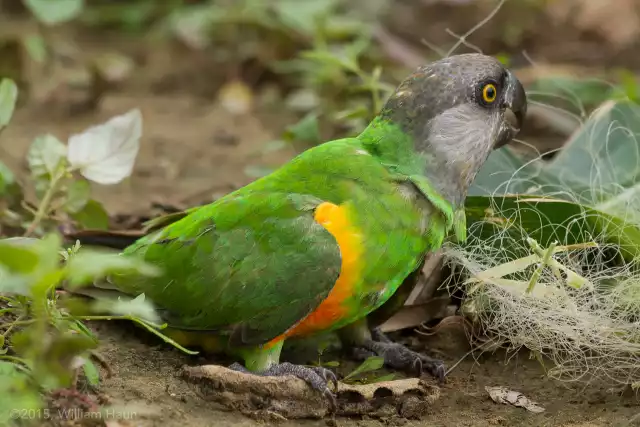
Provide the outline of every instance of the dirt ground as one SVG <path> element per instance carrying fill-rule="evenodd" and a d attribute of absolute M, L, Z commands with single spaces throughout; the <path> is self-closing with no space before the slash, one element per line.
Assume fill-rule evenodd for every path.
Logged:
<path fill-rule="evenodd" d="M 232 115 L 214 100 L 216 75 L 202 75 L 207 62 L 196 55 L 192 56 L 170 47 L 159 47 L 148 54 L 129 85 L 105 95 L 96 111 L 63 116 L 54 109 L 43 110 L 42 106 L 28 105 L 19 108 L 12 123 L 3 134 L 2 159 L 12 168 L 25 171 L 24 156 L 33 137 L 49 131 L 63 140 L 71 134 L 135 107 L 142 110 L 144 127 L 141 149 L 132 178 L 114 187 L 95 187 L 95 193 L 111 214 L 144 214 L 153 202 L 175 205 L 192 205 L 230 191 L 253 180 L 243 171 L 247 165 L 278 165 L 290 158 L 295 152 L 289 148 L 270 154 L 264 152 L 264 144 L 278 137 L 284 126 L 292 121 L 278 111 L 259 109 L 247 115 Z M 483 356 L 476 360 L 468 357 L 453 371 L 427 416 L 420 420 L 384 419 L 337 419 L 337 425 L 367 427 L 382 425 L 435 426 L 452 427 L 456 426 L 517 425 L 583 427 L 640 425 L 640 405 L 635 395 L 619 393 L 605 386 L 573 387 L 546 378 L 540 365 L 526 353 L 511 355 L 497 354 Z M 99 323 L 93 325 L 102 341 L 101 351 L 113 369 L 113 376 L 105 380 L 98 391 L 114 404 L 127 404 L 132 419 L 122 421 L 121 425 L 150 426 L 250 426 L 266 424 L 205 401 L 178 375 L 181 365 L 204 362 L 201 358 L 185 356 L 134 331 L 130 326 Z M 484 386 L 503 386 L 520 392 L 547 409 L 543 413 L 533 414 L 524 409 L 491 402 Z M 463 345 L 450 345 L 460 337 L 436 336 L 430 347 L 442 349 L 441 356 L 451 367 L 466 351 Z M 101 39 L 90 46 L 94 51 L 102 49 L 104 44 L 131 52 L 137 48 L 122 40 L 107 42 Z M 327 420 L 281 421 L 282 426 L 328 426 Z M 167 90 L 166 86 L 176 86 L 187 85 L 189 90 Z M 198 93 L 192 86 L 198 84 L 206 86 Z M 193 83 L 194 76 L 199 73 L 199 82 Z"/>
<path fill-rule="evenodd" d="M 586 390 L 548 379 L 537 361 L 530 358 L 526 352 L 508 355 L 499 352 L 482 355 L 476 360 L 470 357 L 457 366 L 440 390 L 441 395 L 421 420 L 409 420 L 393 417 L 383 419 L 363 418 L 337 418 L 337 425 L 346 427 L 407 426 L 417 427 L 508 426 L 618 427 L 640 425 L 640 406 L 635 395 L 615 392 L 605 387 L 591 386 Z M 100 389 L 115 406 L 123 405 L 122 413 L 134 426 L 233 426 L 244 427 L 265 425 L 265 421 L 256 419 L 226 410 L 216 404 L 203 400 L 198 393 L 178 375 L 183 364 L 216 363 L 196 356 L 190 357 L 146 339 L 128 328 L 118 327 L 111 324 L 100 324 L 93 326 L 103 341 L 102 353 L 112 365 L 113 377 L 105 380 Z M 545 412 L 538 414 L 528 412 L 524 409 L 495 403 L 488 396 L 484 386 L 503 386 L 521 393 L 545 408 Z M 447 333 L 419 345 L 428 345 L 452 367 L 466 352 L 464 337 L 457 333 Z M 327 426 L 327 420 L 293 420 L 278 422 L 282 426 Z"/>

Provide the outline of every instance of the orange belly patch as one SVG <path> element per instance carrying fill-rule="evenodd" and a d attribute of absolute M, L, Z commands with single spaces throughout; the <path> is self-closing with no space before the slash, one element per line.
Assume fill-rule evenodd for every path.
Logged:
<path fill-rule="evenodd" d="M 341 258 L 341 266 L 340 275 L 326 299 L 311 313 L 300 322 L 282 335 L 270 341 L 265 347 L 268 347 L 288 337 L 306 335 L 327 329 L 348 313 L 344 303 L 353 293 L 353 289 L 360 277 L 362 248 L 362 237 L 357 228 L 350 223 L 346 207 L 325 202 L 317 206 L 314 219 L 325 228 L 336 240 L 340 250 Z"/>

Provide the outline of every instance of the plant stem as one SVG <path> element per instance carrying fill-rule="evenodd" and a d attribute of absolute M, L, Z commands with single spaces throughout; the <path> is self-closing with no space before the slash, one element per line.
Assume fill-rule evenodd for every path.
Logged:
<path fill-rule="evenodd" d="M 7 355 L 0 355 L 0 360 L 4 360 L 15 363 L 16 364 L 25 364 L 26 366 L 26 363 L 24 359 L 19 357 Z"/>
<path fill-rule="evenodd" d="M 3 337 L 7 337 L 9 333 L 13 330 L 13 328 L 17 325 L 25 324 L 23 320 L 23 316 L 19 316 L 15 321 L 11 322 L 7 328 L 1 335 Z M 29 321 L 25 321 L 27 322 L 27 324 L 32 322 Z"/>
<path fill-rule="evenodd" d="M 167 343 L 173 346 L 187 354 L 192 355 L 198 354 L 199 352 L 186 349 L 174 340 L 158 331 L 168 326 L 166 324 L 160 325 L 147 321 L 141 319 L 137 317 L 129 315 L 115 315 L 111 316 L 107 315 L 90 315 L 88 316 L 77 316 L 74 318 L 81 320 L 124 320 L 128 320 L 138 324 Z"/>
<path fill-rule="evenodd" d="M 540 264 L 539 265 L 532 275 L 528 286 L 526 290 L 526 294 L 530 294 L 534 289 L 540 277 L 545 266 L 549 265 L 551 258 L 555 251 L 558 242 L 553 242 L 544 252 L 542 255 Z M 532 239 L 528 239 L 530 245 L 534 248 L 535 253 L 535 248 L 539 248 L 539 245 Z"/>
<path fill-rule="evenodd" d="M 65 175 L 66 170 L 63 168 L 59 168 L 55 175 L 53 175 L 48 188 L 39 205 L 32 222 L 24 234 L 25 238 L 31 236 L 38 226 L 45 217 L 48 211 L 53 198 L 58 188 L 60 181 Z"/>

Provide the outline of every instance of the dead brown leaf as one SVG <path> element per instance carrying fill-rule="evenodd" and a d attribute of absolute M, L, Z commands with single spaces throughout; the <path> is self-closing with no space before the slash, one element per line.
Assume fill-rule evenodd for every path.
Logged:
<path fill-rule="evenodd" d="M 295 418 L 321 418 L 330 414 L 328 399 L 309 387 L 305 382 L 292 376 L 282 377 L 265 377 L 242 373 L 217 365 L 205 365 L 193 367 L 187 366 L 182 368 L 182 377 L 195 387 L 201 397 L 253 416 L 272 418 L 276 417 Z M 337 402 L 336 415 L 349 416 L 360 416 L 365 415 L 377 417 L 399 416 L 405 418 L 422 418 L 440 395 L 440 389 L 416 378 L 359 385 L 350 385 L 339 382 L 336 394 Z"/>

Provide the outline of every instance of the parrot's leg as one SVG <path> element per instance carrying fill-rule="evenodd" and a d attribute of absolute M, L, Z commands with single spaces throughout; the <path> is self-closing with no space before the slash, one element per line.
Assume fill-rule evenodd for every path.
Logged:
<path fill-rule="evenodd" d="M 354 357 L 359 360 L 363 360 L 371 356 L 379 356 L 384 358 L 385 365 L 393 369 L 420 374 L 426 370 L 438 380 L 443 383 L 446 371 L 444 362 L 414 351 L 401 344 L 393 342 L 385 335 L 377 329 L 369 330 L 366 318 L 340 329 L 339 335 L 343 344 L 350 348 Z"/>
<path fill-rule="evenodd" d="M 325 395 L 330 402 L 332 409 L 336 409 L 336 399 L 333 392 L 328 388 L 331 382 L 337 390 L 338 381 L 336 375 L 331 371 L 323 367 L 309 367 L 302 365 L 297 365 L 287 362 L 279 363 L 280 352 L 284 341 L 280 341 L 267 348 L 257 348 L 249 350 L 245 349 L 238 352 L 245 360 L 245 367 L 239 363 L 232 364 L 229 369 L 249 374 L 264 376 L 271 376 L 275 377 L 286 376 L 293 376 L 301 379 L 314 389 Z"/>

